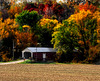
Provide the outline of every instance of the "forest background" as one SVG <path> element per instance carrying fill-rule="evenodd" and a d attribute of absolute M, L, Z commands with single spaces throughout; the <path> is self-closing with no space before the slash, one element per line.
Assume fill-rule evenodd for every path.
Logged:
<path fill-rule="evenodd" d="M 4 10 L 3 8 L 0 12 L 0 61 L 8 61 L 12 60 L 17 59 L 20 57 L 21 57 L 21 51 L 27 47 L 35 47 L 39 46 L 44 47 L 52 47 L 57 49 L 58 50 L 55 57 L 55 61 L 58 62 L 69 62 L 88 63 L 93 63 L 99 60 L 100 58 L 100 11 L 99 0 L 94 1 L 96 2 L 90 1 L 86 1 L 85 3 L 79 2 L 74 2 L 69 1 L 66 3 L 58 2 L 60 3 L 58 3 L 54 1 L 47 1 L 44 3 L 36 3 L 26 2 L 17 4 L 14 2 L 9 3 L 3 2 Z M 14 58 L 13 55 L 13 50 L 14 52 Z M 76 50 L 77 50 L 77 52 L 73 51 Z M 40 44 L 42 45 L 37 45 Z"/>

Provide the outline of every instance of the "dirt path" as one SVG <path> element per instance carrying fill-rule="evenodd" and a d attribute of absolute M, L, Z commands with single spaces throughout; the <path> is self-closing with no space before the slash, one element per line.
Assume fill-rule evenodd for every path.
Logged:
<path fill-rule="evenodd" d="M 8 62 L 4 63 L 0 63 L 0 65 L 4 65 L 11 64 L 16 64 L 22 62 L 24 62 L 24 60 L 20 60 L 18 61 Z"/>
<path fill-rule="evenodd" d="M 96 65 L 82 64 L 10 64 L 8 65 L 0 65 L 0 81 L 100 81 L 100 65 Z"/>

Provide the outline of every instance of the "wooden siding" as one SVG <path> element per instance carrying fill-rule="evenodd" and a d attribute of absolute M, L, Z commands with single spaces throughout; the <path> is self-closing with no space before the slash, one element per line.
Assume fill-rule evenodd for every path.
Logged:
<path fill-rule="evenodd" d="M 37 60 L 38 61 L 43 61 L 43 54 L 46 54 L 46 61 L 52 60 L 56 59 L 55 58 L 56 53 L 54 52 L 49 53 L 51 52 L 43 52 L 45 53 L 41 52 L 37 52 L 39 53 L 33 53 L 33 59 Z"/>

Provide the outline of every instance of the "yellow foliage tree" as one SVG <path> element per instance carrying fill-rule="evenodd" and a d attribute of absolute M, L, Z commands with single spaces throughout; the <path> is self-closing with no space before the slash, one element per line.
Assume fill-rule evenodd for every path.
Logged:
<path fill-rule="evenodd" d="M 0 51 L 2 55 L 2 59 L 3 61 L 7 61 L 11 60 L 12 54 L 12 45 L 13 47 L 12 43 L 13 45 L 13 41 L 15 38 L 15 32 L 17 32 L 18 27 L 19 27 L 13 19 L 7 18 L 9 19 L 4 20 L 4 23 L 1 18 L 0 20 L 0 40 L 2 40 L 2 44 L 1 51 Z"/>
<path fill-rule="evenodd" d="M 56 20 L 50 19 L 48 19 L 44 18 L 40 20 L 40 27 L 45 28 L 49 28 L 47 29 L 53 30 L 53 29 L 58 23 L 59 22 L 55 19 Z"/>
<path fill-rule="evenodd" d="M 84 60 L 84 62 L 89 61 L 91 60 L 88 60 L 89 56 L 90 55 L 92 55 L 92 53 L 90 54 L 90 52 L 88 52 L 92 49 L 90 48 L 93 47 L 97 45 L 98 44 L 97 41 L 98 37 L 97 39 L 97 31 L 99 26 L 99 22 L 100 22 L 99 18 L 100 16 L 98 11 L 98 13 L 96 12 L 95 14 L 89 11 L 90 10 L 85 11 L 84 9 L 78 13 L 72 15 L 67 19 L 62 22 L 62 24 L 58 24 L 54 29 L 54 32 L 52 36 L 53 36 L 52 41 L 54 45 L 54 47 L 58 49 L 58 51 L 63 51 L 65 54 L 65 52 L 67 53 L 68 52 L 68 54 L 72 54 L 70 53 L 69 52 L 73 52 L 72 50 L 76 48 L 76 46 L 79 50 L 81 54 L 82 55 L 84 55 L 81 57 L 85 59 L 78 59 L 80 60 Z"/>
<path fill-rule="evenodd" d="M 12 34 L 13 36 L 15 34 L 15 30 L 16 32 L 19 25 L 17 25 L 15 21 L 12 19 L 9 18 L 5 20 L 4 21 L 3 23 L 1 18 L 0 21 L 0 37 L 1 39 L 6 38 L 10 35 Z"/>
<path fill-rule="evenodd" d="M 75 23 L 79 24 L 77 23 L 81 24 L 78 22 L 85 20 L 87 16 L 91 17 L 92 17 L 92 13 L 88 10 L 86 12 L 83 8 L 83 10 L 76 14 L 71 15 L 68 19 L 69 23 L 71 21 L 77 22 Z M 90 15 L 91 16 L 89 16 L 89 15 Z"/>
<path fill-rule="evenodd" d="M 100 11 L 97 11 L 94 13 L 93 14 L 94 17 L 92 17 L 97 19 L 97 33 L 98 37 L 97 35 L 98 39 L 97 42 L 100 43 Z"/>
<path fill-rule="evenodd" d="M 40 32 L 39 36 L 40 34 L 39 38 L 40 36 L 39 41 L 40 42 L 42 46 L 47 46 L 45 47 L 49 46 L 48 47 L 52 46 L 51 43 L 52 36 L 53 30 L 53 29 L 58 23 L 58 22 L 55 18 L 54 20 L 52 19 L 48 19 L 44 18 L 39 21 L 39 25 L 38 25 L 40 30 L 39 34 Z"/>
<path fill-rule="evenodd" d="M 93 13 L 90 10 L 85 11 L 84 9 L 78 13 L 80 13 L 74 14 L 69 17 L 68 20 L 70 22 L 72 21 L 77 23 L 77 25 L 79 29 L 80 33 L 79 33 L 80 37 L 83 37 L 84 36 L 84 37 L 87 37 L 88 35 L 84 35 L 82 34 L 82 32 L 85 32 L 89 34 L 91 34 L 92 31 L 92 28 L 94 32 L 96 33 L 95 31 L 98 31 L 98 28 L 99 28 L 99 21 L 100 21 L 100 12 L 95 12 L 95 13 Z M 89 40 L 87 39 L 86 42 L 85 42 L 85 40 L 84 41 L 81 41 L 81 42 L 79 41 L 82 44 L 82 42 L 84 42 L 84 43 L 89 43 Z M 92 22 L 93 19 L 96 19 L 97 20 L 97 23 L 95 22 L 95 23 L 93 22 L 93 23 L 89 23 Z M 96 26 L 96 24 L 98 25 Z M 94 26 L 93 28 L 92 26 Z M 80 31 L 81 29 L 82 31 Z M 87 21 L 87 20 L 89 20 Z M 89 24 L 90 24 L 90 25 Z M 89 25 L 89 26 L 88 26 Z M 97 26 L 98 26 L 98 27 Z M 91 32 L 90 32 L 91 31 Z M 90 33 L 89 32 L 90 32 Z M 82 36 L 83 35 L 83 36 Z"/>

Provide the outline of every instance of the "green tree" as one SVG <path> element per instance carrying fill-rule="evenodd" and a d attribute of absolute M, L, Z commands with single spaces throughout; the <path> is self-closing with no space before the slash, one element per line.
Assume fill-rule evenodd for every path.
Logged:
<path fill-rule="evenodd" d="M 72 58 L 73 49 L 78 46 L 78 40 L 77 42 L 78 35 L 78 31 L 77 33 L 78 29 L 76 28 L 76 24 L 74 22 L 70 22 L 70 23 L 67 21 L 63 21 L 62 24 L 58 24 L 54 29 L 54 32 L 52 36 L 53 36 L 52 41 L 51 41 L 53 45 L 54 43 L 54 48 L 58 49 L 58 54 L 63 54 L 61 55 L 59 60 L 61 61 L 59 62 L 70 61 L 71 61 L 73 57 Z"/>
<path fill-rule="evenodd" d="M 35 11 L 32 11 L 30 12 L 26 10 L 21 13 L 16 17 L 16 20 L 22 28 L 23 25 L 27 25 L 31 26 L 31 30 L 34 31 L 36 28 L 36 23 L 40 20 L 42 16 L 37 13 L 39 12 Z"/>

